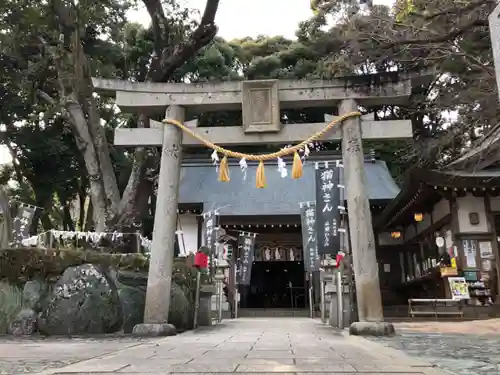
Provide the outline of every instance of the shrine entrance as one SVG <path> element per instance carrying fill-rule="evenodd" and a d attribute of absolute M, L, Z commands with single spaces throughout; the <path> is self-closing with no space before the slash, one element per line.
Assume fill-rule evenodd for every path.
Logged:
<path fill-rule="evenodd" d="M 303 261 L 284 261 L 280 262 L 266 261 L 254 262 L 252 269 L 251 284 L 247 288 L 246 304 L 247 308 L 268 309 L 272 308 L 287 309 L 306 308 L 306 288 Z"/>
<path fill-rule="evenodd" d="M 272 216 L 248 217 L 244 219 L 235 217 L 222 219 L 223 227 L 228 233 L 241 230 L 257 234 L 253 260 L 251 267 L 249 285 L 238 285 L 241 297 L 240 308 L 253 311 L 274 309 L 273 315 L 279 310 L 304 309 L 308 308 L 307 297 L 307 283 L 303 259 L 302 236 L 299 215 L 290 215 L 288 216 Z M 223 225 L 227 223 L 232 223 L 232 225 Z"/>

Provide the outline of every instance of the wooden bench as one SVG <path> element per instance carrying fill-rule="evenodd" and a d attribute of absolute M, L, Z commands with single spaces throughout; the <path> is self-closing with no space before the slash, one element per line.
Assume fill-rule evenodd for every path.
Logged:
<path fill-rule="evenodd" d="M 463 304 L 462 300 L 444 299 L 408 299 L 408 309 L 409 315 L 413 318 L 416 316 L 433 316 L 436 318 L 439 316 L 458 316 L 463 319 L 463 312 L 462 308 Z M 456 307 L 456 309 L 444 311 L 439 311 L 438 308 L 440 307 Z M 429 309 L 415 309 L 415 305 L 424 305 Z"/>

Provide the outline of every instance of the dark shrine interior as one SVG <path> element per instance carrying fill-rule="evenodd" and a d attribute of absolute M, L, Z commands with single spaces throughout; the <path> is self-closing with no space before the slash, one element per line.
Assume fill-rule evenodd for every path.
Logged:
<path fill-rule="evenodd" d="M 248 286 L 240 286 L 242 296 L 241 303 L 243 308 L 305 308 L 307 304 L 303 262 L 293 261 L 278 261 L 274 262 L 262 261 L 253 263 L 251 274 L 251 284 Z"/>

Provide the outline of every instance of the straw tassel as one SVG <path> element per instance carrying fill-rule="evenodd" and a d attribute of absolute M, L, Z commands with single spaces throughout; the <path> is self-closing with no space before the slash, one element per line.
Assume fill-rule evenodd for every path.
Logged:
<path fill-rule="evenodd" d="M 292 170 L 292 178 L 294 179 L 298 179 L 302 177 L 303 167 L 301 159 L 297 151 L 294 154 Z"/>
<path fill-rule="evenodd" d="M 226 155 L 225 155 L 220 163 L 219 170 L 219 178 L 218 178 L 220 182 L 228 182 L 230 181 L 228 163 L 228 159 Z"/>
<path fill-rule="evenodd" d="M 265 188 L 266 186 L 266 180 L 265 175 L 264 162 L 261 160 L 259 163 L 256 174 L 256 187 L 259 188 Z"/>

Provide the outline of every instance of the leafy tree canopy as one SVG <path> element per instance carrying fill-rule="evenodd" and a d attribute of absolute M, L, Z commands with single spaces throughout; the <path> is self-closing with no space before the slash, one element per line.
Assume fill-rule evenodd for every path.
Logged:
<path fill-rule="evenodd" d="M 155 202 L 154 187 L 158 163 L 158 150 L 138 148 L 132 153 L 113 148 L 111 141 L 112 130 L 117 127 L 148 127 L 148 116 L 121 114 L 110 97 L 94 95 L 90 76 L 154 82 L 200 82 L 251 79 L 328 79 L 336 76 L 391 71 L 416 74 L 423 69 L 436 70 L 435 80 L 415 93 L 407 105 L 364 108 L 382 119 L 412 119 L 415 138 L 410 146 L 405 142 L 365 142 L 365 148 L 374 148 L 389 163 L 395 177 L 414 164 L 438 168 L 465 151 L 473 141 L 500 122 L 500 118 L 487 18 L 496 4 L 496 0 L 398 0 L 394 8 L 375 6 L 369 11 L 347 1 L 333 0 L 315 0 L 310 4 L 315 11 L 298 26 L 295 41 L 279 36 L 249 37 L 230 41 L 215 36 L 217 29 L 214 22 L 218 1 L 208 0 L 203 14 L 197 15 L 172 0 L 165 2 L 143 0 L 152 20 L 149 29 L 126 19 L 127 11 L 138 4 L 122 0 L 46 1 L 2 0 L 0 4 L 0 118 L 2 142 L 9 150 L 15 162 L 1 173 L 2 182 L 17 181 L 17 189 L 13 192 L 18 198 L 45 208 L 33 227 L 76 229 L 86 228 L 135 230 L 134 225 L 142 224 L 142 231 L 149 235 Z M 283 111 L 283 122 L 320 122 L 329 108 Z M 199 122 L 209 126 L 241 124 L 241 112 L 203 113 Z M 339 144 L 322 144 L 322 148 L 337 149 Z"/>

